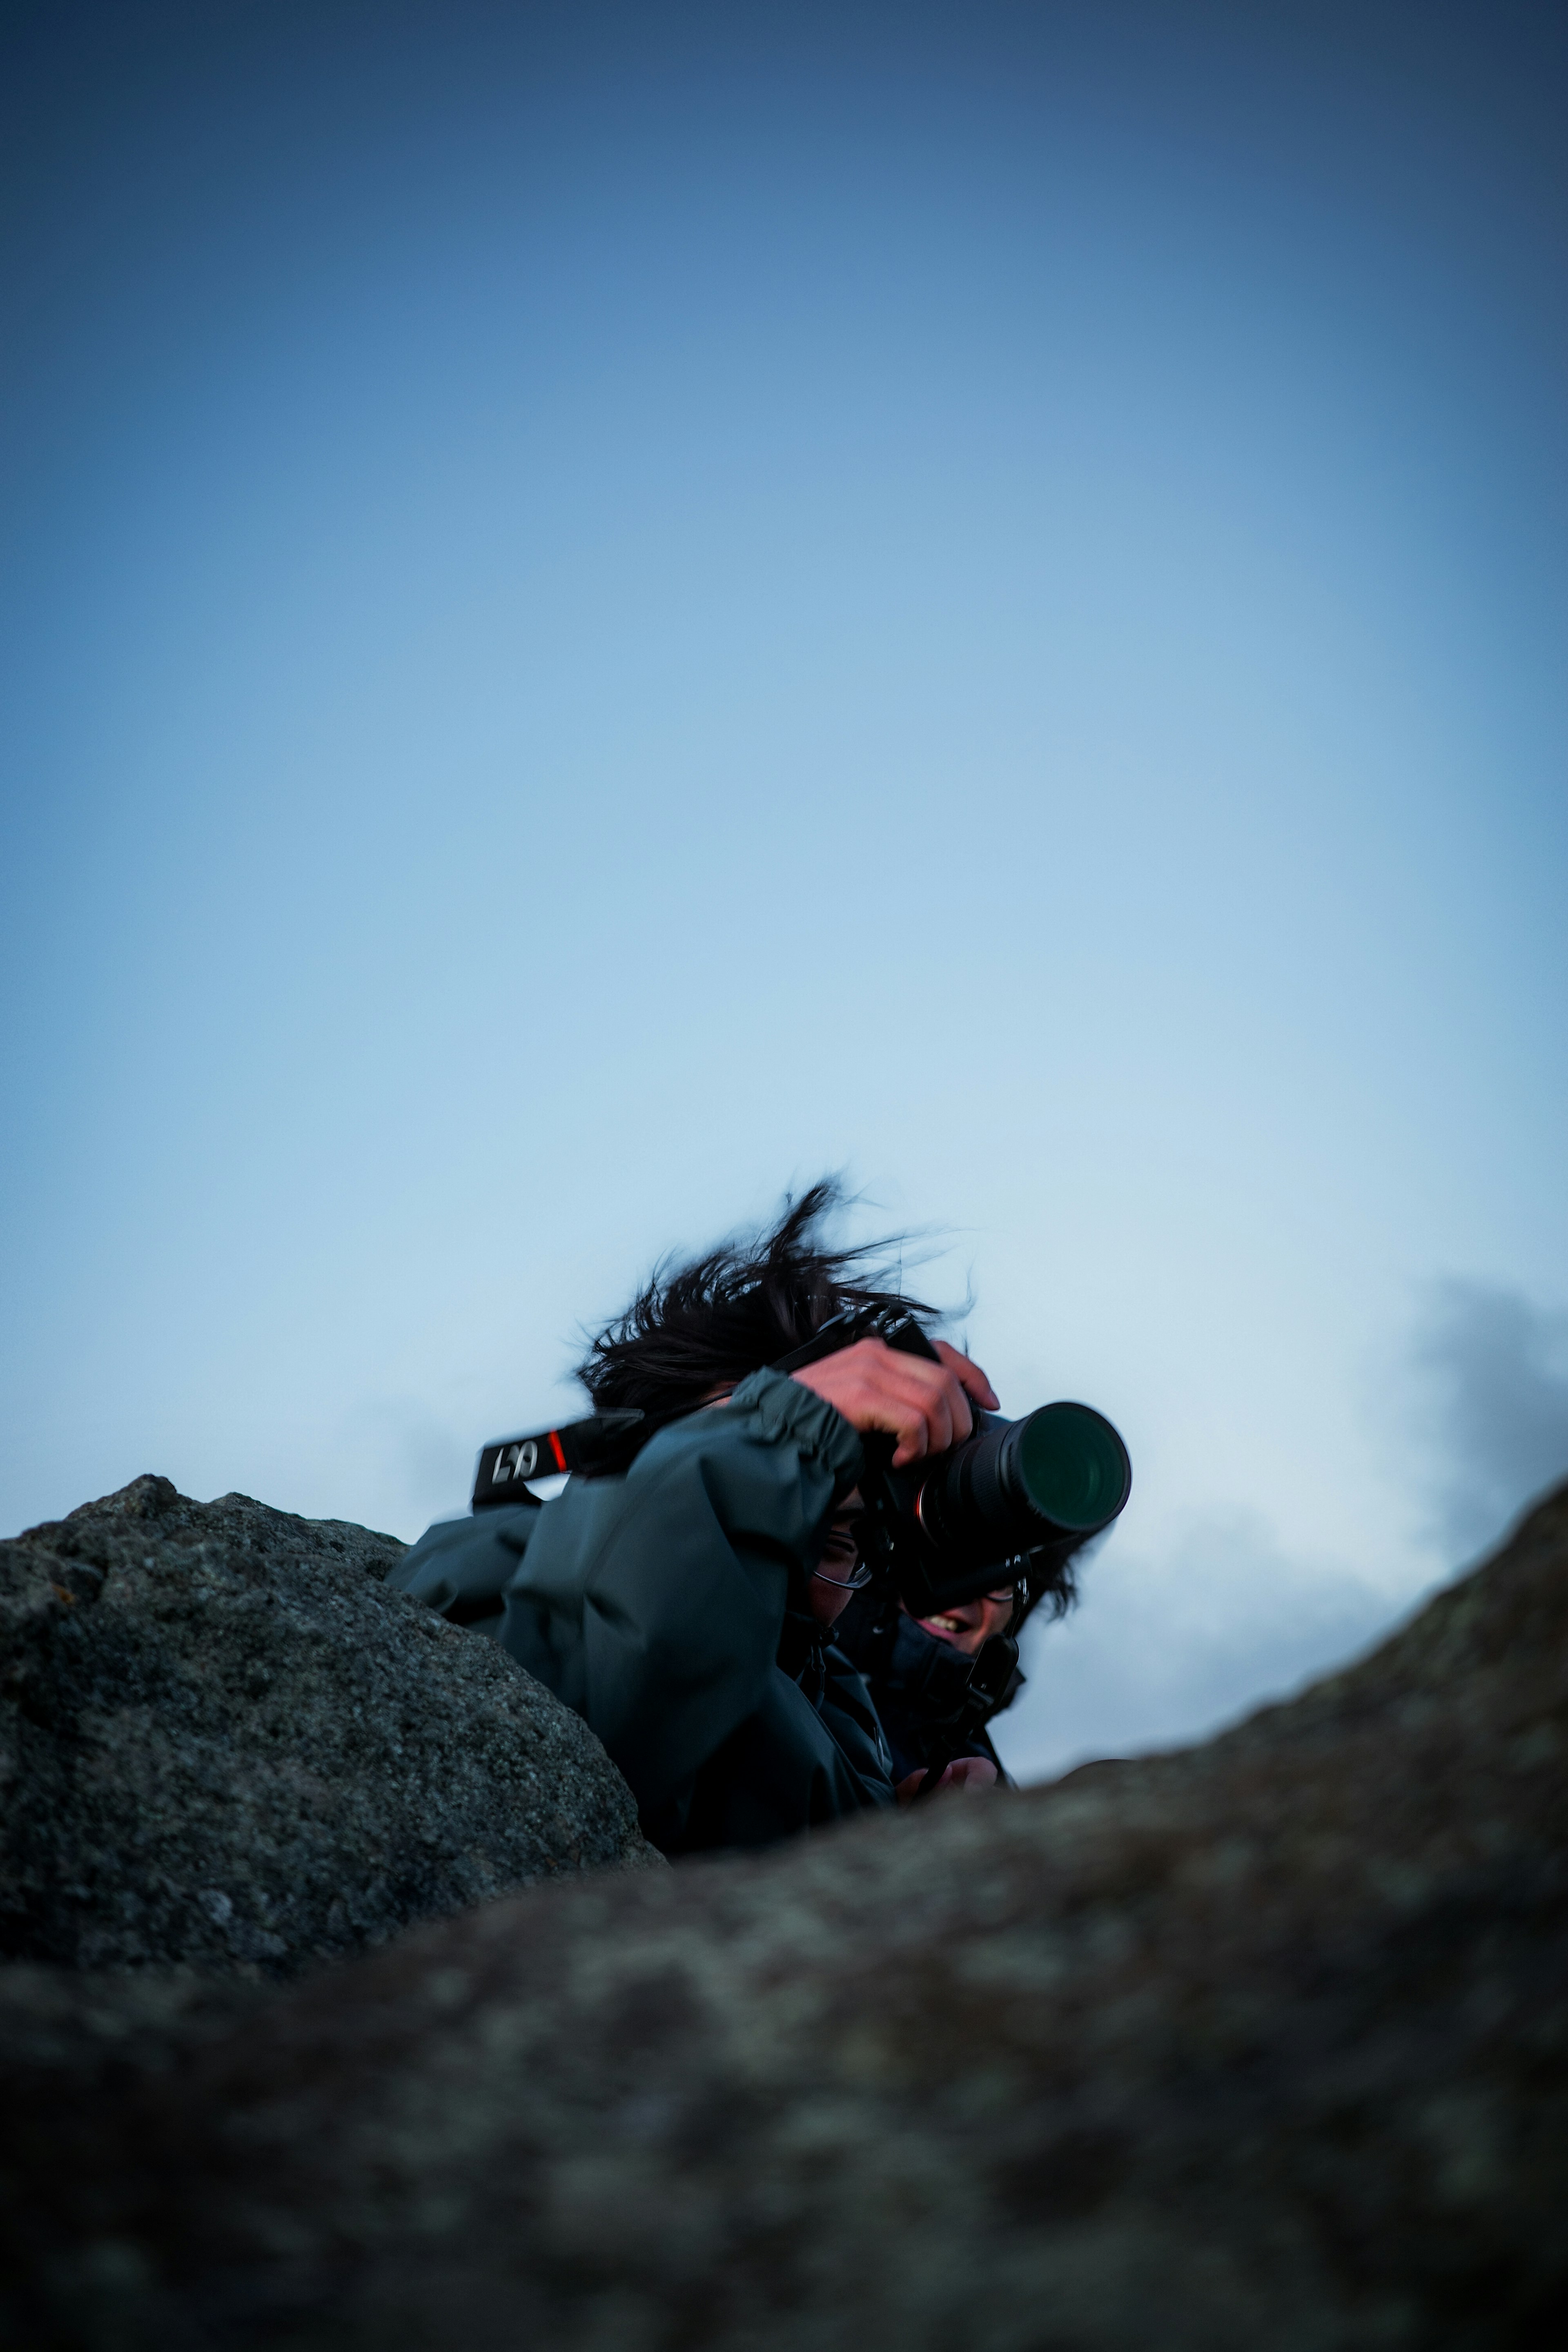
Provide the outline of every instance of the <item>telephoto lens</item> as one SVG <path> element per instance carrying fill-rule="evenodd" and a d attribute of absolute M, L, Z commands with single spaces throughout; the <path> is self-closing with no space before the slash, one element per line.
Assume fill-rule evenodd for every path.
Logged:
<path fill-rule="evenodd" d="M 905 1602 L 920 1615 L 973 1596 L 1012 1562 L 1045 1550 L 1061 1559 L 1116 1518 L 1128 1499 L 1131 1481 L 1131 1460 L 1119 1433 L 1105 1416 L 1080 1402 L 1062 1402 L 1046 1405 L 1016 1423 L 977 1412 L 975 1433 L 934 1461 L 889 1475 L 900 1519 L 920 1539 L 899 1544 L 899 1582 Z"/>

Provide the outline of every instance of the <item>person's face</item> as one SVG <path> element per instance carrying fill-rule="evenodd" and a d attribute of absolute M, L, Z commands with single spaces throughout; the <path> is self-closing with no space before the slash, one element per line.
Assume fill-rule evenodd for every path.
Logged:
<path fill-rule="evenodd" d="M 1015 1597 L 1012 1586 L 963 1602 L 934 1615 L 917 1621 L 927 1633 L 945 1642 L 968 1655 L 974 1655 L 987 1640 L 1005 1630 L 1012 1613 Z"/>
<path fill-rule="evenodd" d="M 848 1602 L 856 1587 L 853 1581 L 860 1561 L 854 1521 L 862 1506 L 858 1489 L 846 1497 L 830 1524 L 822 1557 L 807 1588 L 807 1601 L 812 1613 L 824 1627 L 833 1624 Z"/>

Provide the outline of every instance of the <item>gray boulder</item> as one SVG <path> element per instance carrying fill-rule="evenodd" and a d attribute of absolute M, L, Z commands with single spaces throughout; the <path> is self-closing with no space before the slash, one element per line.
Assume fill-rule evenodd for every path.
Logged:
<path fill-rule="evenodd" d="M 233 1494 L 207 1506 L 183 1498 L 165 1478 L 146 1477 L 0 1549 L 0 1955 L 104 1970 L 172 1964 L 281 1975 L 551 1875 L 649 1860 L 628 1790 L 587 1727 L 489 1641 L 461 1632 L 379 1580 L 405 1547 L 353 1525 L 300 1519 Z"/>
<path fill-rule="evenodd" d="M 1194 1752 L 1083 1769 L 1048 1790 L 945 1799 L 910 1816 L 871 1818 L 766 1856 L 595 1880 L 492 1904 L 287 1990 L 106 1981 L 24 1969 L 0 1992 L 7 2341 L 84 2352 L 506 2352 L 528 2343 L 563 2352 L 1531 2352 L 1563 2338 L 1568 2267 L 1568 1488 L 1536 1510 L 1495 1560 L 1445 1592 L 1368 1659 Z"/>

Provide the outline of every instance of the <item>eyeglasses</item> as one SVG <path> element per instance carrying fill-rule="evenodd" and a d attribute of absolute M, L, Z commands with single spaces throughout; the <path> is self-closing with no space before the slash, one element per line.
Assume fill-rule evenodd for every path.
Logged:
<path fill-rule="evenodd" d="M 862 1590 L 873 1580 L 874 1568 L 860 1555 L 853 1524 L 837 1523 L 830 1528 L 821 1561 L 813 1572 L 815 1579 L 835 1590 L 851 1592 Z M 994 1604 L 1016 1607 L 1019 1599 L 1019 1583 L 1013 1581 L 978 1596 Z M 831 1571 L 850 1562 L 855 1563 L 848 1573 L 841 1576 Z"/>
<path fill-rule="evenodd" d="M 860 1552 L 854 1524 L 839 1522 L 830 1527 L 822 1558 L 813 1573 L 816 1579 L 835 1590 L 852 1591 L 861 1590 L 870 1582 L 875 1570 Z M 847 1569 L 847 1574 L 834 1573 L 839 1569 Z"/>
<path fill-rule="evenodd" d="M 814 1580 L 837 1590 L 854 1591 L 863 1589 L 872 1580 L 873 1570 L 869 1565 L 861 1562 L 847 1578 L 829 1574 L 824 1566 L 819 1565 L 813 1572 Z"/>

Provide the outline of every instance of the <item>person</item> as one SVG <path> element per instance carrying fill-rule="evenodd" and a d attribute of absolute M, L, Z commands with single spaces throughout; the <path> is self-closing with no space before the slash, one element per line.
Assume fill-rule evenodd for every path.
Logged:
<path fill-rule="evenodd" d="M 991 1640 L 1007 1635 L 1024 1612 L 1019 1587 L 1011 1582 L 919 1620 L 893 1594 L 853 1594 L 835 1639 L 866 1681 L 889 1745 L 896 1783 L 919 1787 L 928 1769 L 938 1766 L 973 1788 L 1007 1779 L 987 1728 L 992 1717 L 1009 1703 L 1025 1678 L 1016 1669 L 1016 1651 L 1009 1655 L 1010 1675 L 984 1708 L 977 1705 L 973 1674 L 980 1653 Z"/>
<path fill-rule="evenodd" d="M 931 1310 L 866 1277 L 872 1247 L 828 1249 L 820 1230 L 841 1199 L 835 1183 L 818 1182 L 753 1240 L 731 1242 L 675 1270 L 660 1265 L 625 1313 L 595 1339 L 578 1372 L 597 1412 L 636 1408 L 658 1426 L 624 1471 L 572 1479 L 552 1502 L 498 1506 L 428 1529 L 387 1580 L 490 1636 L 589 1723 L 634 1790 L 645 1833 L 668 1854 L 768 1844 L 801 1830 L 912 1797 L 924 1771 L 896 1786 L 889 1750 L 864 1678 L 832 1640 L 833 1626 L 863 1578 L 853 1535 L 865 1433 L 891 1434 L 895 1466 L 945 1449 L 972 1432 L 972 1409 L 997 1403 L 982 1369 L 944 1341 L 931 1361 L 864 1339 L 792 1373 L 771 1369 L 850 1306 Z M 959 1788 L 979 1782 L 962 1759 L 945 1779 Z"/>

